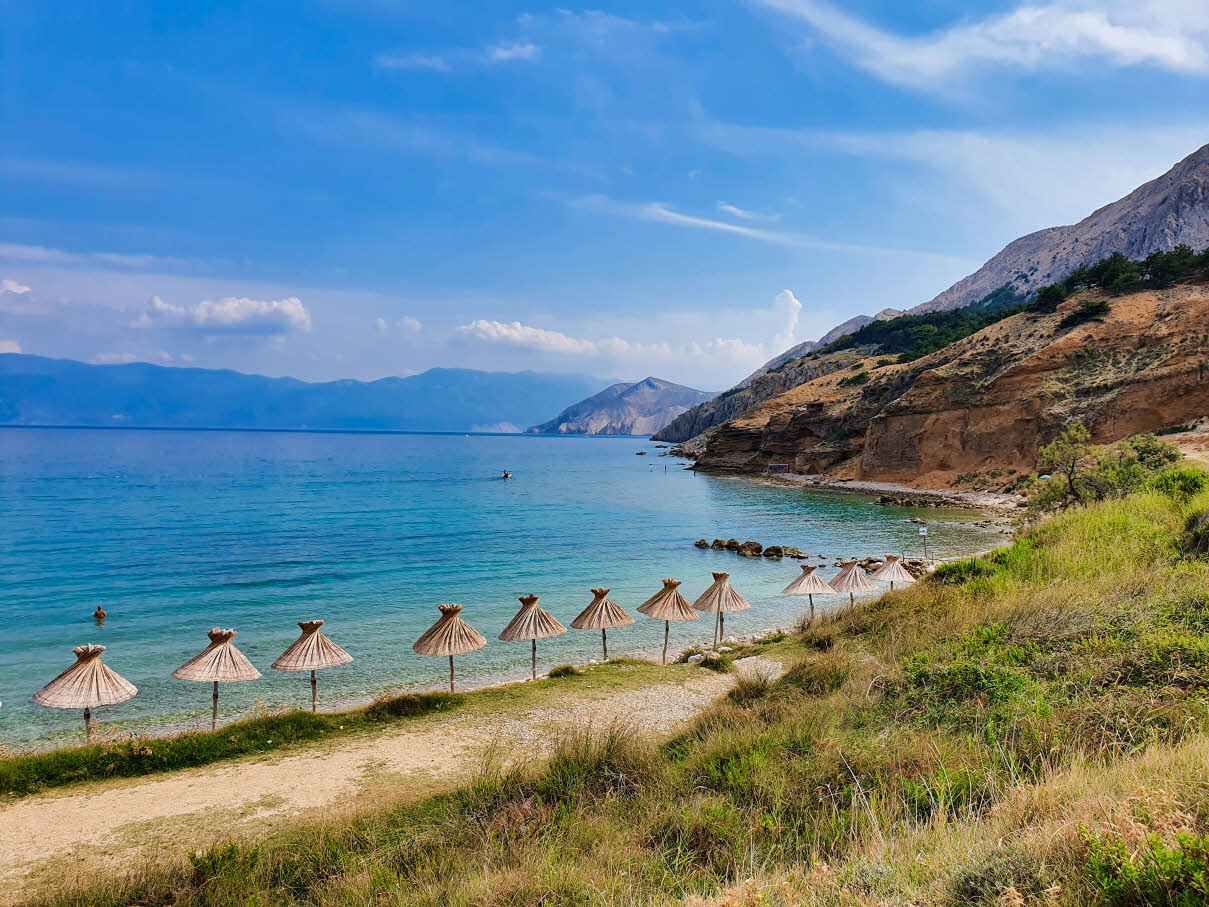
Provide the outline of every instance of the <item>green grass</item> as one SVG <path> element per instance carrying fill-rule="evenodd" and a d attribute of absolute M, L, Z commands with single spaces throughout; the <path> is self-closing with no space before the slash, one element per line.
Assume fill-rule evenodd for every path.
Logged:
<path fill-rule="evenodd" d="M 447 905 L 653 905 L 685 902 L 734 905 L 989 904 L 1203 903 L 1209 792 L 1203 773 L 1209 761 L 1209 564 L 1186 556 L 1180 540 L 1190 514 L 1209 508 L 1205 493 L 1187 500 L 1149 491 L 1062 514 L 990 557 L 945 568 L 934 577 L 803 629 L 774 646 L 795 659 L 781 679 L 747 679 L 670 741 L 657 746 L 616 726 L 570 734 L 546 765 L 491 766 L 456 793 L 323 826 L 303 825 L 264 842 L 220 847 L 196 856 L 186 868 L 165 867 L 61 889 L 47 903 L 103 905 L 354 904 Z"/>

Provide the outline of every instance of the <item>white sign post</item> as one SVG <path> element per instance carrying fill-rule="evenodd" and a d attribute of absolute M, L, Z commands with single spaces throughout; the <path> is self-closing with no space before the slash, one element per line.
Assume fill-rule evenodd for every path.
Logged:
<path fill-rule="evenodd" d="M 926 527 L 920 527 L 919 534 L 923 541 L 925 557 L 926 561 L 928 559 L 927 544 L 927 540 L 928 532 Z"/>

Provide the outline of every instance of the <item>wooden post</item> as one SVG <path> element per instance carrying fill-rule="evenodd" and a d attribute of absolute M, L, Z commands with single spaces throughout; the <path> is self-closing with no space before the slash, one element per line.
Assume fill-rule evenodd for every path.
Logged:
<path fill-rule="evenodd" d="M 608 658 L 607 649 L 607 640 L 606 629 L 602 628 L 602 636 L 603 656 L 603 660 L 607 662 Z"/>
<path fill-rule="evenodd" d="M 662 664 L 666 666 L 666 661 L 670 629 L 670 621 L 665 620 L 665 638 L 664 642 Z"/>
<path fill-rule="evenodd" d="M 310 679 L 312 695 L 312 712 L 317 713 L 317 681 L 315 668 L 310 671 Z"/>
<path fill-rule="evenodd" d="M 721 644 L 723 640 L 724 634 L 724 613 L 720 611 L 719 614 L 719 626 L 718 643 Z"/>
<path fill-rule="evenodd" d="M 714 651 L 716 651 L 718 647 L 719 627 L 721 617 L 721 613 L 720 611 L 716 613 L 715 630 L 713 644 Z"/>
<path fill-rule="evenodd" d="M 216 729 L 217 718 L 218 714 L 219 694 L 219 684 L 217 680 L 213 682 L 212 705 L 212 730 Z"/>
<path fill-rule="evenodd" d="M 808 593 L 808 597 L 810 606 L 810 619 L 812 623 L 815 616 L 815 612 L 813 602 L 813 598 L 812 593 Z"/>
<path fill-rule="evenodd" d="M 535 680 L 536 678 L 536 638 L 532 642 L 532 679 Z"/>
<path fill-rule="evenodd" d="M 84 710 L 84 719 L 86 735 L 86 743 L 90 743 L 92 739 L 91 714 L 90 709 L 86 707 Z"/>
<path fill-rule="evenodd" d="M 451 693 L 455 693 L 454 655 L 453 657 L 452 653 L 449 657 L 450 677 L 450 689 Z"/>

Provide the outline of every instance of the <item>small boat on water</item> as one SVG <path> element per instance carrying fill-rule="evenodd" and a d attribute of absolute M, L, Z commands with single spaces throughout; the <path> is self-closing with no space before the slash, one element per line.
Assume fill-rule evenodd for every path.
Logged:
<path fill-rule="evenodd" d="M 500 477 L 502 479 L 509 479 L 512 477 L 512 473 L 506 469 L 505 469 Z"/>

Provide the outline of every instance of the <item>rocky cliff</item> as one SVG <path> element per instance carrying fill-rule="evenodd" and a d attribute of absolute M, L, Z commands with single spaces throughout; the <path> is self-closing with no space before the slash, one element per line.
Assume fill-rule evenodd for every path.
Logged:
<path fill-rule="evenodd" d="M 981 479 L 1002 484 L 1033 468 L 1036 449 L 1072 421 L 1084 422 L 1098 443 L 1194 421 L 1209 413 L 1209 287 L 1185 286 L 1115 297 L 1088 290 L 1075 295 L 1052 314 L 1019 313 L 915 362 L 877 367 L 875 358 L 860 360 L 808 381 L 708 434 L 699 467 L 750 472 L 764 470 L 770 462 L 787 463 L 796 472 L 842 479 L 889 481 L 921 487 L 946 487 Z M 1063 328 L 1062 319 L 1082 304 L 1101 297 L 1111 306 L 1104 319 Z"/>
<path fill-rule="evenodd" d="M 528 429 L 530 433 L 559 434 L 648 435 L 659 430 L 691 407 L 709 399 L 711 394 L 652 377 L 632 384 L 618 383 L 568 408 L 551 420 Z"/>

